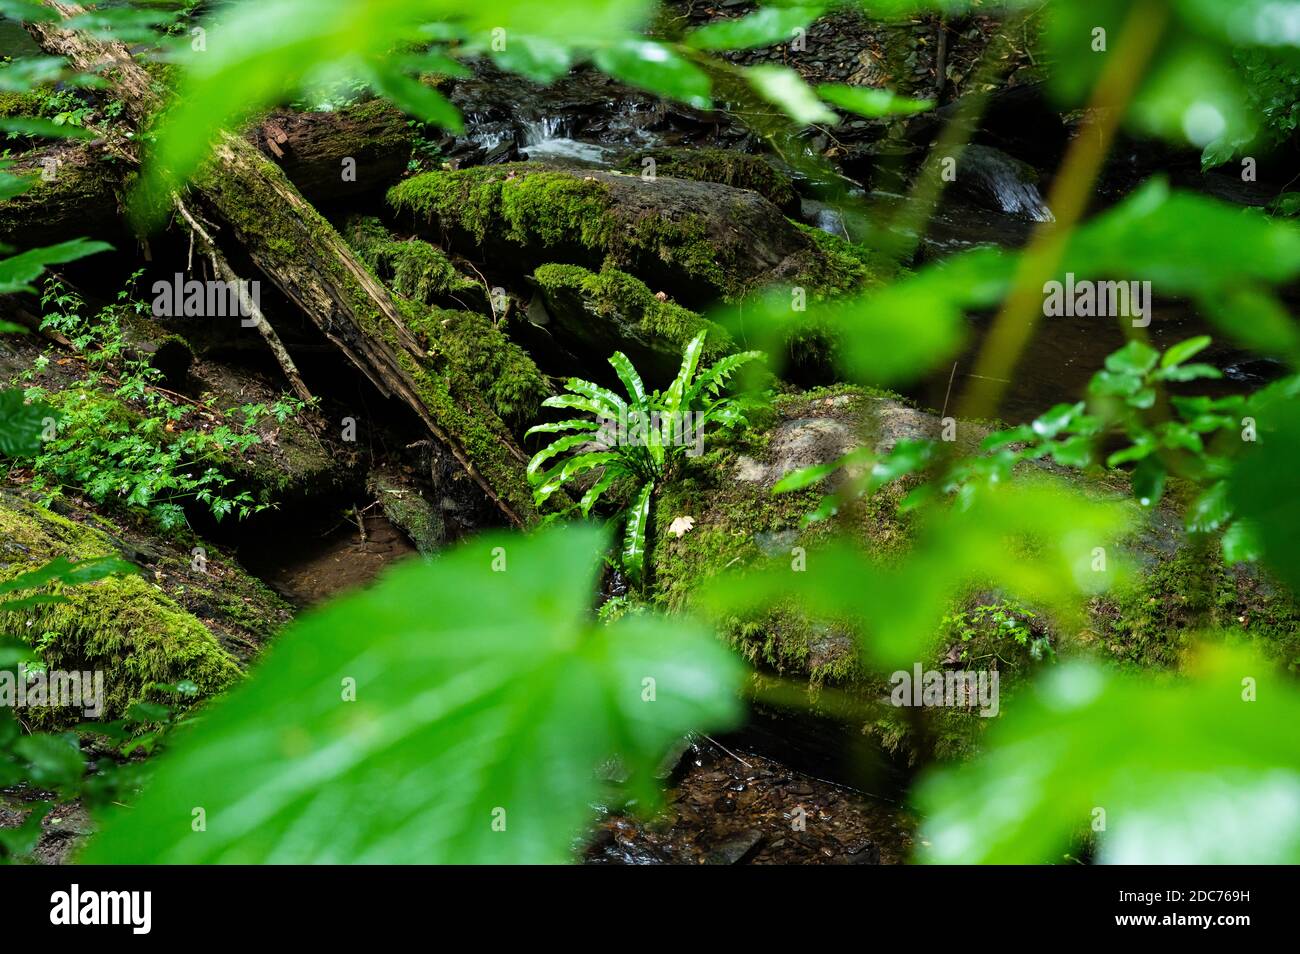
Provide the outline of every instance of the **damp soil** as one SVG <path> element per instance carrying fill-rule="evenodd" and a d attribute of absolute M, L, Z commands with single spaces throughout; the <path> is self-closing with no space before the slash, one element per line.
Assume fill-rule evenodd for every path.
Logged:
<path fill-rule="evenodd" d="M 390 564 L 416 554 L 416 548 L 375 508 L 368 510 L 341 514 L 323 528 L 303 527 L 299 529 L 284 527 L 240 547 L 239 556 L 244 566 L 293 605 L 303 608 L 318 604 L 340 593 L 368 586 Z"/>
<path fill-rule="evenodd" d="M 691 865 L 770 864 L 902 864 L 911 852 L 915 819 L 895 801 L 794 770 L 784 764 L 746 749 L 699 737 L 686 752 L 673 775 L 666 808 L 649 821 L 618 812 L 604 815 L 584 855 L 588 864 L 684 864 Z"/>

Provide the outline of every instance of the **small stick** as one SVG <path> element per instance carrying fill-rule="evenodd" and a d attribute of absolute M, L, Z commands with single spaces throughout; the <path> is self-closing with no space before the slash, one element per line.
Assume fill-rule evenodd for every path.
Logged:
<path fill-rule="evenodd" d="M 246 284 L 233 271 L 211 238 L 186 207 L 177 194 L 173 193 L 172 198 L 176 207 L 189 226 L 192 242 L 196 235 L 202 243 L 216 273 L 239 291 L 242 312 L 247 314 L 269 347 L 297 396 L 305 402 L 313 403 L 315 399 L 307 387 L 281 340 L 256 304 L 247 293 Z"/>

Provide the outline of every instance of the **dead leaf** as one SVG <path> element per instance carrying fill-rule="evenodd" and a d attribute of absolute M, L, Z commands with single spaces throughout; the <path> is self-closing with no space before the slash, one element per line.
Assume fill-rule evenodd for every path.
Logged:
<path fill-rule="evenodd" d="M 680 516 L 673 519 L 668 529 L 668 532 L 679 538 L 694 527 L 695 519 L 691 516 Z"/>

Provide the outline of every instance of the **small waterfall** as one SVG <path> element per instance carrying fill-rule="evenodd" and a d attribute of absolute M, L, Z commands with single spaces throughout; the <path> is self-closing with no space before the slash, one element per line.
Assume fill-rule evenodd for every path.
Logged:
<path fill-rule="evenodd" d="M 554 116 L 545 116 L 536 119 L 524 120 L 520 123 L 521 135 L 517 137 L 520 149 L 528 154 L 530 158 L 551 158 L 597 164 L 604 164 L 608 148 L 597 144 L 577 141 L 571 137 L 573 123 L 564 117 Z"/>
<path fill-rule="evenodd" d="M 1044 222 L 1055 221 L 1054 216 L 1046 204 L 1034 183 L 1005 178 L 997 178 L 990 183 L 994 195 L 1004 212 L 1027 216 L 1035 221 Z"/>
<path fill-rule="evenodd" d="M 956 184 L 959 188 L 991 199 L 1001 211 L 1041 222 L 1055 221 L 1054 216 L 1041 195 L 1037 186 L 1038 174 L 1032 167 L 994 148 L 974 144 L 966 146 L 958 166 Z"/>

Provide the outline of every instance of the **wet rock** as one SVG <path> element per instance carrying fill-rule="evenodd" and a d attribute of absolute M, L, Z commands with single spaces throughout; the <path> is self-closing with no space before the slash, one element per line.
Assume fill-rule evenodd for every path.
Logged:
<path fill-rule="evenodd" d="M 589 354 L 594 362 L 601 362 L 616 350 L 626 353 L 649 387 L 665 387 L 679 370 L 682 352 L 688 342 L 703 331 L 708 335 L 702 358 L 703 367 L 734 349 L 731 336 L 720 326 L 654 292 L 640 280 L 624 272 L 609 267 L 597 273 L 575 265 L 549 264 L 536 269 L 533 278 L 539 292 L 529 309 L 529 321 L 548 324 L 552 332 L 564 340 L 569 347 Z"/>
<path fill-rule="evenodd" d="M 764 837 L 761 831 L 751 830 L 738 833 L 727 838 L 712 848 L 705 856 L 703 860 L 705 864 L 718 865 L 729 865 L 742 863 L 752 855 L 762 842 Z"/>
<path fill-rule="evenodd" d="M 367 489 L 376 499 L 388 520 L 408 537 L 421 555 L 428 556 L 440 549 L 446 541 L 447 531 L 442 510 L 427 499 L 411 476 L 395 468 L 387 467 L 373 469 L 367 477 Z"/>
<path fill-rule="evenodd" d="M 760 463 L 745 455 L 737 460 L 735 472 L 736 479 L 743 482 L 772 485 L 791 472 L 807 467 L 832 461 L 847 453 L 859 444 L 860 438 L 851 426 L 843 420 L 819 417 L 783 422 L 772 432 L 769 461 Z"/>
<path fill-rule="evenodd" d="M 1054 217 L 1038 189 L 1039 175 L 1033 167 L 995 148 L 974 144 L 965 147 L 957 164 L 956 177 L 952 185 L 955 192 L 965 195 L 995 210 L 1024 217 L 1034 221 L 1054 221 Z"/>

